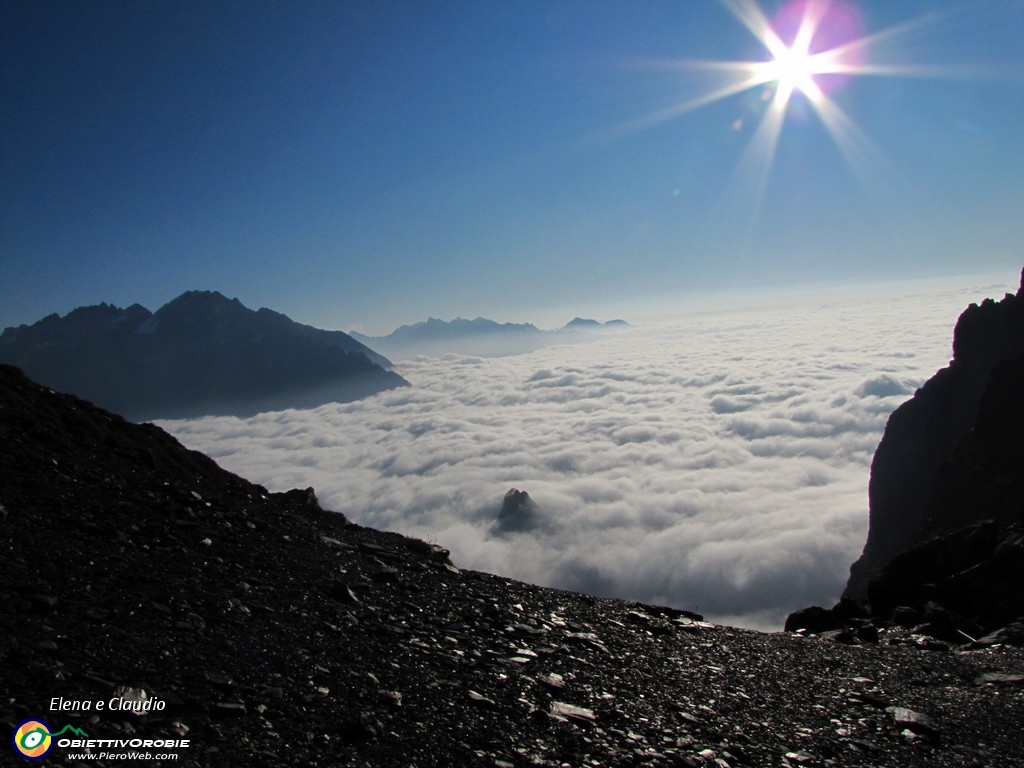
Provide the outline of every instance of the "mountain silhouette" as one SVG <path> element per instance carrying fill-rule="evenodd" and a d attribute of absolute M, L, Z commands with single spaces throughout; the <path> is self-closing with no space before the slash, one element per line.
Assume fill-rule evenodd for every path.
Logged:
<path fill-rule="evenodd" d="M 431 317 L 425 321 L 399 327 L 386 336 L 369 336 L 353 331 L 350 336 L 395 358 L 452 353 L 491 357 L 523 354 L 551 344 L 582 341 L 590 338 L 586 333 L 630 327 L 624 320 L 613 320 L 603 324 L 595 320 L 587 320 L 577 317 L 561 328 L 553 330 L 543 330 L 530 323 L 500 323 L 480 316 L 471 320 L 460 317 L 447 321 Z"/>
<path fill-rule="evenodd" d="M 18 366 L 37 381 L 56 390 L 71 393 L 137 421 L 159 418 L 181 418 L 208 415 L 249 415 L 261 411 L 297 407 L 314 407 L 326 402 L 349 401 L 409 383 L 392 371 L 390 361 L 343 332 L 322 330 L 294 322 L 285 315 L 264 308 L 254 312 L 239 301 L 210 291 L 189 291 L 153 312 L 136 303 L 125 309 L 106 304 L 77 308 L 63 317 L 53 313 L 34 324 L 6 329 L 0 337 L 0 362 Z"/>

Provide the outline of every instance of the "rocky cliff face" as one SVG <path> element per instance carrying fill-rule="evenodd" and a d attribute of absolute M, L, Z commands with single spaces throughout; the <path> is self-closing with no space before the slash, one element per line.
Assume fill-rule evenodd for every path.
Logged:
<path fill-rule="evenodd" d="M 1001 301 L 987 300 L 964 311 L 955 325 L 952 361 L 891 415 L 872 463 L 869 487 L 870 520 L 868 538 L 861 558 L 853 565 L 844 597 L 861 600 L 867 596 L 868 584 L 893 558 L 920 543 L 929 535 L 987 519 L 1012 520 L 1019 514 L 1020 486 L 1019 444 L 1021 432 L 1011 425 L 1019 413 L 1022 388 L 1016 388 L 1020 359 L 1024 358 L 1024 275 L 1017 295 L 1007 294 Z M 960 450 L 956 473 L 942 470 Z"/>
<path fill-rule="evenodd" d="M 254 311 L 215 292 L 192 292 L 183 294 L 153 313 L 137 304 L 123 310 L 106 304 L 76 309 L 63 318 L 53 314 L 32 325 L 6 329 L 0 337 L 0 362 L 16 365 L 47 386 L 79 396 L 136 420 L 198 416 L 212 414 L 248 415 L 263 410 L 316 406 L 326 402 L 351 400 L 408 383 L 391 370 L 387 360 L 342 332 L 325 331 L 296 323 L 283 315 L 266 309 Z"/>
<path fill-rule="evenodd" d="M 1024 491 L 1024 356 L 1003 361 L 995 366 L 980 399 L 976 420 L 949 458 L 941 466 L 924 508 L 925 521 L 911 548 L 892 559 L 868 585 L 868 601 L 876 614 L 886 616 L 900 606 L 920 607 L 937 604 L 970 623 L 970 632 L 983 633 L 1024 619 Z"/>

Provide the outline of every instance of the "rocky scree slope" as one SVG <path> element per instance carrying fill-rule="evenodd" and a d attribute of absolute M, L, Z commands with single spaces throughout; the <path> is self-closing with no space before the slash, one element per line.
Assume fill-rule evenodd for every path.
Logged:
<path fill-rule="evenodd" d="M 269 309 L 253 310 L 216 292 L 190 291 L 179 296 L 153 313 L 138 304 L 122 309 L 105 304 L 78 308 L 63 318 L 53 314 L 32 325 L 6 329 L 0 337 L 0 362 L 18 366 L 35 380 L 59 390 L 73 393 L 134 420 L 220 415 L 248 416 L 260 411 L 315 406 L 334 401 L 346 401 L 409 384 L 391 369 L 390 361 L 344 333 L 305 326 Z"/>
<path fill-rule="evenodd" d="M 541 588 L 455 567 L 439 546 L 351 524 L 340 514 L 322 510 L 311 490 L 271 493 L 217 467 L 152 425 L 136 425 L 70 396 L 54 394 L 5 365 L 0 368 L 0 665 L 0 719 L 10 728 L 30 716 L 74 725 L 95 738 L 189 738 L 176 766 L 948 766 L 1024 766 L 1024 651 L 1010 647 L 928 650 L 902 629 L 882 629 L 871 645 L 848 646 L 821 639 L 710 626 L 692 613 Z M 50 699 L 103 701 L 126 689 L 165 703 L 165 708 L 139 717 L 125 712 L 49 712 Z M 81 765 L 117 764 L 101 758 Z"/>

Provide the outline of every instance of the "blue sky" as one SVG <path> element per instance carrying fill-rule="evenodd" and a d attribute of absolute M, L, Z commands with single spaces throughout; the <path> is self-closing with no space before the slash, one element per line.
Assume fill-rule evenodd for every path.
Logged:
<path fill-rule="evenodd" d="M 690 110 L 677 109 L 737 76 L 694 61 L 771 61 L 772 55 L 740 18 L 752 8 L 740 0 L 668 2 L 6 2 L 0 14 L 0 328 L 100 301 L 156 307 L 188 289 L 212 289 L 322 327 L 384 333 L 405 322 L 458 315 L 551 325 L 608 308 L 721 289 L 994 272 L 1015 284 L 1024 247 L 1024 2 L 1017 0 L 934 1 L 834 0 L 811 47 L 864 39 L 839 86 L 817 72 L 828 107 L 848 118 L 838 143 L 811 94 L 797 90 L 788 102 L 772 153 L 750 154 L 779 88 L 774 80 Z M 760 5 L 783 38 L 794 0 Z"/>

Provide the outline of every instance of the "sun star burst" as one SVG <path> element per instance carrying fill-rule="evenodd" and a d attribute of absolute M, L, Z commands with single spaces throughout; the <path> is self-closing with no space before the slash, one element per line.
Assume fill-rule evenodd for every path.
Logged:
<path fill-rule="evenodd" d="M 755 37 L 766 51 L 763 60 L 664 60 L 648 63 L 660 68 L 686 72 L 703 72 L 715 81 L 708 89 L 589 138 L 601 140 L 642 131 L 718 101 L 760 88 L 762 94 L 760 115 L 749 113 L 730 122 L 732 131 L 753 129 L 733 177 L 736 188 L 751 196 L 756 219 L 790 105 L 798 98 L 807 103 L 826 129 L 853 172 L 865 185 L 878 170 L 889 166 L 882 154 L 831 96 L 849 80 L 862 76 L 945 77 L 955 74 L 947 67 L 884 64 L 873 60 L 887 46 L 891 55 L 901 37 L 935 20 L 937 15 L 926 15 L 867 35 L 862 12 L 853 0 L 787 0 L 769 19 L 755 0 L 720 0 L 725 9 Z"/>
<path fill-rule="evenodd" d="M 790 115 L 799 116 L 802 137 L 810 137 L 806 117 L 815 116 L 870 199 L 903 183 L 902 174 L 833 97 L 845 86 L 859 77 L 942 78 L 993 77 L 993 71 L 985 67 L 915 62 L 895 63 L 907 53 L 900 44 L 932 24 L 946 19 L 955 11 L 937 10 L 867 33 L 865 17 L 856 0 L 785 0 L 769 18 L 756 0 L 718 0 L 728 13 L 750 32 L 765 50 L 761 59 L 649 59 L 632 63 L 647 69 L 666 70 L 683 76 L 682 87 L 689 91 L 688 97 L 671 100 L 654 110 L 580 138 L 571 147 L 586 150 L 636 134 L 712 104 L 753 92 L 761 96 L 736 102 L 743 107 L 722 126 L 724 131 L 748 135 L 732 173 L 719 191 L 718 214 L 727 216 L 731 222 L 745 221 L 745 226 L 731 227 L 728 237 L 745 239 L 743 246 L 716 245 L 723 252 L 750 253 L 751 237 L 760 218 L 780 138 Z"/>

